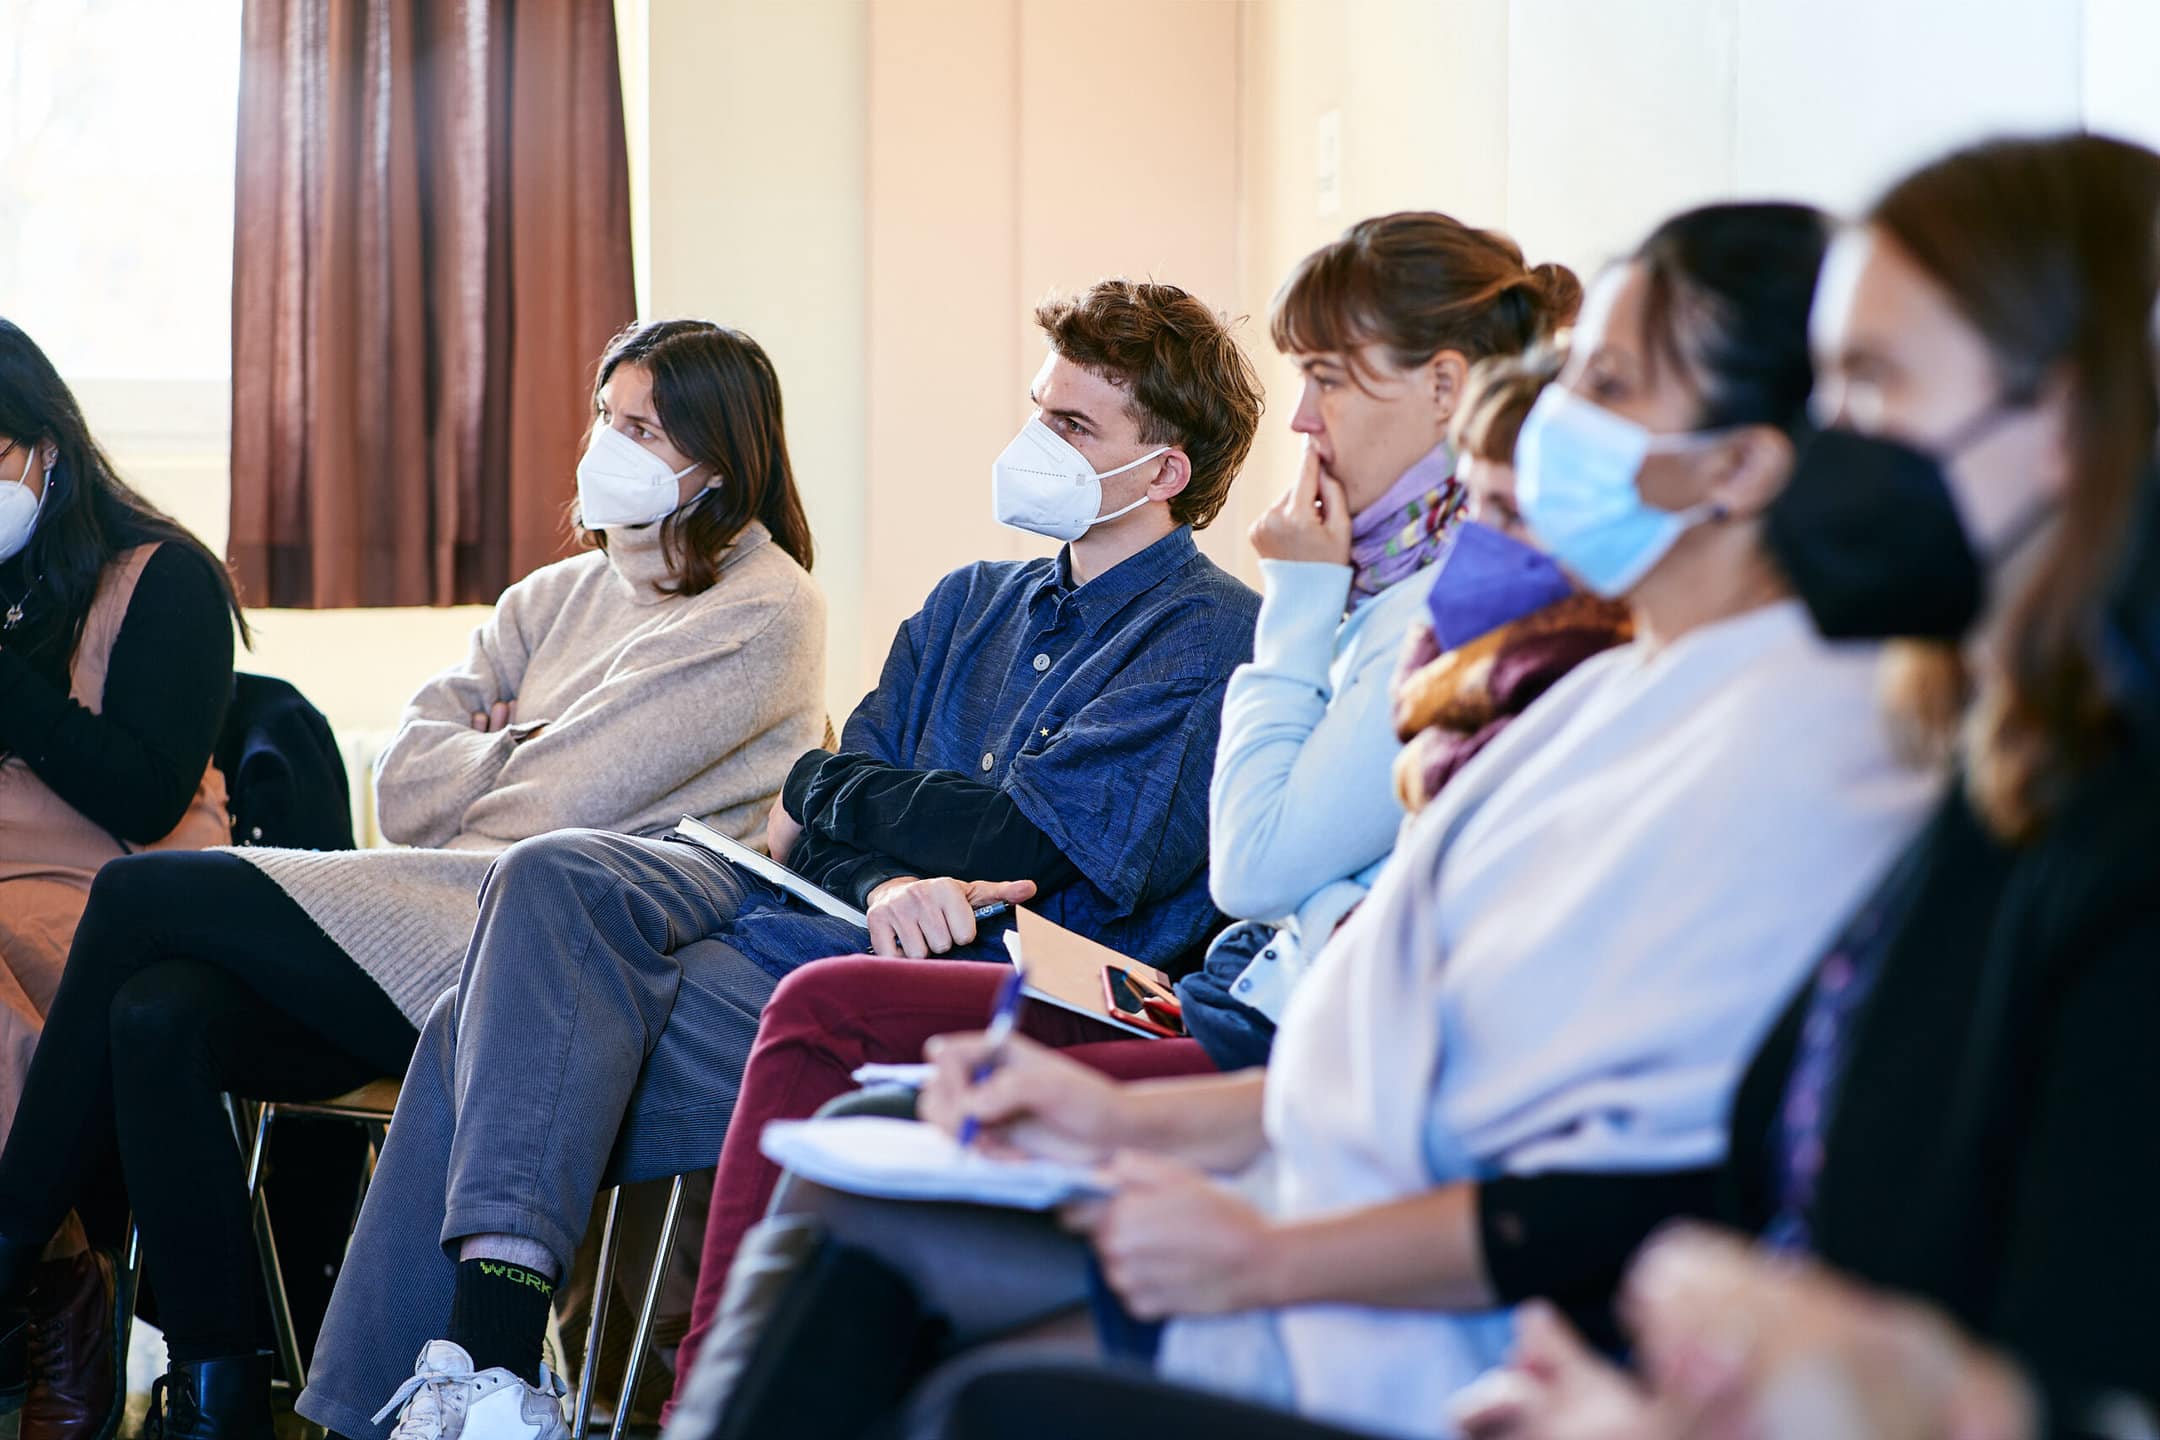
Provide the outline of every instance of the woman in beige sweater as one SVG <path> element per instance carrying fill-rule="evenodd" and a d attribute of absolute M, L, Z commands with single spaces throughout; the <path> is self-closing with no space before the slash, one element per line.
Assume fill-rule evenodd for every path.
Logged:
<path fill-rule="evenodd" d="M 812 546 L 786 452 L 779 387 L 768 357 L 748 336 L 703 322 L 669 320 L 625 331 L 599 363 L 595 427 L 578 470 L 579 521 L 593 548 L 512 585 L 473 637 L 468 657 L 421 688 L 378 766 L 380 830 L 403 848 L 349 853 L 245 849 L 130 857 L 105 867 L 95 884 L 0 1164 L 0 1307 L 0 1397 L 21 1372 L 21 1307 L 38 1333 L 101 1334 L 88 1315 L 110 1310 L 108 1280 L 80 1297 L 26 1296 L 28 1270 L 101 1150 L 116 1137 L 173 1353 L 168 1425 L 269 1439 L 266 1360 L 257 1356 L 252 1248 L 244 1184 L 219 1107 L 221 1090 L 277 1100 L 321 1099 L 406 1068 L 420 1018 L 457 976 L 490 858 L 517 840 L 568 826 L 657 835 L 691 814 L 732 835 L 754 839 L 792 761 L 822 740 L 823 600 L 808 575 Z M 111 1349 L 63 1358 L 38 1345 L 27 1376 L 33 1399 L 61 1387 L 93 1435 L 112 1404 Z M 33 1404 L 22 1433 L 42 1428 Z"/>

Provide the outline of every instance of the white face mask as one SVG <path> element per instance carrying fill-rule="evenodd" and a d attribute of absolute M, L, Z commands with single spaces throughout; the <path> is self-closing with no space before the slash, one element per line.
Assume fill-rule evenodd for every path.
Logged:
<path fill-rule="evenodd" d="M 21 476 L 16 480 L 0 481 L 0 563 L 11 559 L 25 548 L 33 534 L 41 513 L 44 495 L 51 491 L 51 465 L 46 466 L 43 492 L 33 493 L 27 483 L 32 466 L 36 464 L 39 446 L 25 446 L 27 457 Z"/>
<path fill-rule="evenodd" d="M 663 460 L 611 426 L 597 425 L 577 469 L 580 522 L 588 529 L 600 530 L 649 524 L 667 517 L 682 505 L 679 480 L 699 467 L 696 462 L 671 472 Z"/>
<path fill-rule="evenodd" d="M 1127 464 L 1098 474 L 1076 448 L 1038 419 L 1031 419 L 992 464 L 994 516 L 1002 523 L 1062 541 L 1077 541 L 1094 525 L 1119 518 L 1147 503 L 1147 494 L 1111 514 L 1101 514 L 1101 481 L 1135 468 L 1167 452 L 1171 446 L 1161 446 Z"/>

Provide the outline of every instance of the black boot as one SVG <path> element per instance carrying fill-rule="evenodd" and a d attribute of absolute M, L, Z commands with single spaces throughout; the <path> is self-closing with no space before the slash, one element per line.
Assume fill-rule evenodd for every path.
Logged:
<path fill-rule="evenodd" d="M 273 1361 L 267 1352 L 174 1365 L 154 1383 L 144 1435 L 155 1440 L 275 1440 L 269 1402 Z"/>
<path fill-rule="evenodd" d="M 0 1236 L 0 1440 L 17 1440 L 28 1387 L 28 1364 L 29 1294 L 33 1272 L 44 1246 L 26 1246 Z"/>

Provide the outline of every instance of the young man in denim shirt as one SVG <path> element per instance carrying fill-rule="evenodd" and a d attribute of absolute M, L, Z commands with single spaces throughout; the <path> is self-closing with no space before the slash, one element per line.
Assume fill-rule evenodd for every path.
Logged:
<path fill-rule="evenodd" d="M 1002 958 L 973 915 L 990 901 L 1020 902 L 1125 953 L 1159 964 L 1198 947 L 1217 921 L 1207 890 L 1207 795 L 1226 679 L 1249 656 L 1259 597 L 1197 552 L 1191 533 L 1214 519 L 1248 450 L 1262 405 L 1257 377 L 1218 314 L 1172 286 L 1111 280 L 1037 309 L 1051 350 L 1030 391 L 1036 413 L 992 467 L 999 519 L 1069 543 L 1053 560 L 975 563 L 947 576 L 896 638 L 879 685 L 848 720 L 840 752 L 804 755 L 772 812 L 769 847 L 807 877 L 868 910 L 869 931 L 823 913 L 692 846 L 590 831 L 561 832 L 512 846 L 491 870 L 462 979 L 428 1021 L 317 1349 L 301 1413 L 339 1434 L 382 1435 L 375 1407 L 402 1408 L 402 1437 L 555 1440 L 566 1432 L 539 1355 L 553 1282 L 567 1272 L 599 1186 L 705 1167 L 717 1153 L 761 1008 L 778 979 L 810 960 L 845 953 Z"/>

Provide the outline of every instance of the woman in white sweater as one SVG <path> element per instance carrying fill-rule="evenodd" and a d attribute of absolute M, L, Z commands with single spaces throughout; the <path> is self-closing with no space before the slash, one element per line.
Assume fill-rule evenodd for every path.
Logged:
<path fill-rule="evenodd" d="M 377 770 L 380 830 L 402 848 L 347 853 L 244 849 L 131 857 L 107 866 L 96 882 L 0 1165 L 0 1303 L 24 1304 L 18 1280 L 64 1215 L 97 1155 L 116 1138 L 173 1354 L 168 1427 L 269 1440 L 267 1358 L 257 1356 L 252 1247 L 243 1181 L 218 1102 L 221 1090 L 272 1100 L 322 1099 L 404 1069 L 429 1004 L 455 980 L 490 859 L 515 841 L 571 825 L 657 835 L 691 814 L 734 836 L 754 837 L 793 760 L 822 740 L 823 600 L 808 574 L 812 544 L 787 455 L 778 380 L 764 351 L 746 334 L 680 319 L 630 328 L 613 341 L 597 369 L 595 426 L 577 472 L 578 522 L 590 548 L 513 584 L 472 639 L 468 656 L 416 694 Z M 83 1402 L 93 1422 L 112 1395 L 110 1348 Z"/>

